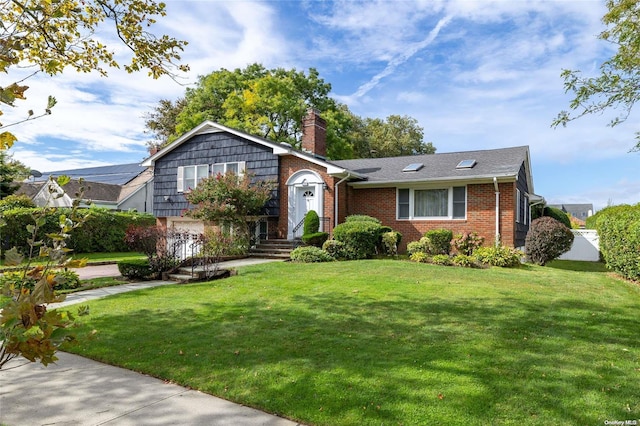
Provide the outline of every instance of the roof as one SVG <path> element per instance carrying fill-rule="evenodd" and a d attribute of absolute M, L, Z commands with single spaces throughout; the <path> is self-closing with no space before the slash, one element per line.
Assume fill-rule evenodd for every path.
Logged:
<path fill-rule="evenodd" d="M 352 171 L 367 178 L 365 182 L 358 182 L 357 185 L 378 185 L 384 183 L 403 183 L 435 181 L 469 180 L 517 177 L 524 161 L 529 171 L 529 150 L 528 146 L 506 148 L 409 156 L 332 161 L 335 165 Z M 472 167 L 458 168 L 459 164 L 466 160 L 476 160 Z M 402 171 L 410 164 L 415 171 Z M 532 182 L 529 182 L 529 190 L 533 193 Z M 415 167 L 422 163 L 423 167 Z"/>
<path fill-rule="evenodd" d="M 89 201 L 117 202 L 122 188 L 120 185 L 100 183 L 96 182 L 84 182 L 85 191 L 82 198 Z M 46 182 L 41 180 L 40 182 L 27 182 L 21 183 L 19 188 L 16 194 L 24 194 L 32 198 L 40 191 Z M 79 193 L 81 185 L 78 180 L 71 180 L 69 183 L 62 187 L 65 193 L 69 195 L 73 199 L 78 198 L 75 196 Z"/>
<path fill-rule="evenodd" d="M 548 206 L 560 209 L 566 213 L 569 213 L 573 216 L 577 218 L 584 217 L 588 217 L 594 213 L 593 204 L 585 203 L 581 204 L 549 204 Z"/>
<path fill-rule="evenodd" d="M 138 163 L 130 163 L 126 164 L 105 166 L 45 172 L 42 173 L 42 177 L 37 178 L 36 181 L 46 181 L 49 176 L 58 176 L 65 175 L 73 179 L 83 178 L 85 181 L 108 184 L 123 185 L 127 183 L 145 171 L 146 167 L 142 166 Z"/>

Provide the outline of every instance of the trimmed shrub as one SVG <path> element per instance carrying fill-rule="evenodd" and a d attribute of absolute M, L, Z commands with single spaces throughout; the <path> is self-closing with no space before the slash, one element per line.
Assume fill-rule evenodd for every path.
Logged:
<path fill-rule="evenodd" d="M 453 247 L 457 250 L 457 252 L 464 255 L 471 256 L 475 250 L 483 245 L 484 241 L 484 237 L 478 236 L 477 232 L 467 233 L 466 232 L 461 234 L 456 235 L 454 240 L 452 242 Z"/>
<path fill-rule="evenodd" d="M 431 263 L 438 265 L 446 266 L 451 265 L 451 259 L 448 255 L 444 254 L 436 254 L 438 255 L 434 255 L 431 259 Z"/>
<path fill-rule="evenodd" d="M 2 212 L 13 209 L 18 208 L 35 208 L 36 206 L 34 202 L 27 195 L 21 194 L 19 195 L 13 194 L 7 196 L 0 200 L 0 212 Z"/>
<path fill-rule="evenodd" d="M 543 211 L 543 217 L 550 217 L 557 220 L 571 230 L 571 222 L 569 216 L 565 212 L 560 209 L 552 207 L 546 206 Z"/>
<path fill-rule="evenodd" d="M 351 215 L 346 217 L 345 222 L 345 223 L 354 222 L 372 222 L 381 225 L 382 222 L 378 219 L 367 215 Z"/>
<path fill-rule="evenodd" d="M 54 290 L 62 290 L 75 289 L 81 287 L 81 281 L 78 274 L 74 271 L 68 269 L 54 270 L 49 276 L 53 280 L 54 284 Z"/>
<path fill-rule="evenodd" d="M 335 260 L 330 254 L 323 250 L 317 247 L 311 246 L 304 246 L 296 248 L 292 251 L 290 256 L 292 261 L 304 263 L 308 263 L 327 262 Z"/>
<path fill-rule="evenodd" d="M 148 259 L 131 259 L 129 260 L 122 260 L 117 263 L 118 269 L 122 276 L 129 279 L 146 279 L 152 276 L 154 273 L 152 270 Z"/>
<path fill-rule="evenodd" d="M 338 225 L 333 229 L 334 239 L 344 243 L 346 252 L 350 259 L 362 259 L 371 257 L 376 253 L 376 249 L 378 242 L 380 225 L 374 221 L 364 220 L 351 220 Z"/>
<path fill-rule="evenodd" d="M 443 254 L 447 255 L 450 253 L 451 245 L 451 240 L 453 239 L 453 235 L 452 230 L 442 229 L 427 231 L 424 235 L 429 241 L 429 252 L 435 255 L 439 254 Z"/>
<path fill-rule="evenodd" d="M 500 245 L 496 246 L 486 247 L 480 247 L 475 251 L 473 256 L 478 263 L 488 265 L 502 267 L 515 267 L 520 266 L 521 262 L 522 252 L 513 248 Z"/>
<path fill-rule="evenodd" d="M 318 215 L 316 211 L 311 210 L 306 213 L 304 218 L 303 233 L 303 238 L 305 234 L 306 235 L 319 233 L 320 225 L 320 220 Z"/>
<path fill-rule="evenodd" d="M 429 256 L 424 252 L 420 251 L 419 251 L 412 253 L 409 257 L 410 260 L 415 262 L 422 263 L 428 263 L 430 260 Z"/>
<path fill-rule="evenodd" d="M 528 261 L 540 265 L 544 265 L 548 262 L 558 257 L 562 254 L 570 250 L 574 239 L 574 235 L 569 228 L 555 219 L 546 216 L 534 220 L 531 225 L 525 239 L 525 251 Z"/>
<path fill-rule="evenodd" d="M 621 205 L 608 207 L 598 212 L 595 224 L 599 237 L 600 250 L 608 268 L 625 277 L 632 280 L 640 280 L 640 203 L 633 205 Z"/>
<path fill-rule="evenodd" d="M 325 232 L 315 232 L 317 233 L 306 234 L 302 236 L 302 240 L 305 244 L 317 247 L 322 247 L 324 243 L 328 240 L 329 234 Z"/>
<path fill-rule="evenodd" d="M 332 240 L 328 240 L 322 245 L 322 249 L 335 259 L 347 259 L 345 243 L 332 239 Z"/>

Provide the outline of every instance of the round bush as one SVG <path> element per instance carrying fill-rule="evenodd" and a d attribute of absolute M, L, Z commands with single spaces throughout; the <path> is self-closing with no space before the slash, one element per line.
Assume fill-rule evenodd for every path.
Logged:
<path fill-rule="evenodd" d="M 563 211 L 557 208 L 546 206 L 543 211 L 543 217 L 550 217 L 558 221 L 567 227 L 567 228 L 571 229 L 571 222 L 568 215 Z"/>
<path fill-rule="evenodd" d="M 448 255 L 450 251 L 451 247 L 451 241 L 453 238 L 453 234 L 452 230 L 442 229 L 427 231 L 424 236 L 429 239 L 429 249 L 427 253 L 433 254 L 435 255 L 439 254 Z"/>
<path fill-rule="evenodd" d="M 436 254 L 438 255 L 434 255 L 431 259 L 431 263 L 438 265 L 446 266 L 451 265 L 451 260 L 449 256 L 445 254 Z"/>
<path fill-rule="evenodd" d="M 451 260 L 454 265 L 464 267 L 471 267 L 475 266 L 475 260 L 472 256 L 463 254 L 459 254 L 455 256 Z"/>
<path fill-rule="evenodd" d="M 350 221 L 342 223 L 335 227 L 333 231 L 335 239 L 344 243 L 346 251 L 350 259 L 362 259 L 370 257 L 375 254 L 379 238 L 379 231 L 381 227 L 379 224 L 373 221 L 361 220 L 363 221 Z"/>
<path fill-rule="evenodd" d="M 421 251 L 418 251 L 411 254 L 410 253 L 409 259 L 412 261 L 420 263 L 428 263 L 430 259 L 429 260 L 429 256 L 426 253 Z"/>
<path fill-rule="evenodd" d="M 153 275 L 153 272 L 150 266 L 148 259 L 132 259 L 128 260 L 122 260 L 117 263 L 118 269 L 122 276 L 126 278 L 133 279 L 145 279 Z"/>
<path fill-rule="evenodd" d="M 544 265 L 548 262 L 558 257 L 562 254 L 570 250 L 574 239 L 574 235 L 569 228 L 555 219 L 548 216 L 544 216 L 533 221 L 525 240 L 525 252 L 528 260 L 533 263 L 540 265 Z"/>
<path fill-rule="evenodd" d="M 311 210 L 307 212 L 304 218 L 303 235 L 308 235 L 318 233 L 320 226 L 320 220 L 318 215 L 316 211 Z"/>
<path fill-rule="evenodd" d="M 335 259 L 341 260 L 346 259 L 345 246 L 341 241 L 334 240 L 328 240 L 322 245 L 322 249 Z"/>
<path fill-rule="evenodd" d="M 415 241 L 407 243 L 407 252 L 410 256 L 415 253 L 425 253 L 425 254 L 429 252 L 429 239 L 423 236 L 419 241 Z"/>
<path fill-rule="evenodd" d="M 351 222 L 370 222 L 375 223 L 379 225 L 381 225 L 382 222 L 378 219 L 367 215 L 351 215 L 346 217 L 345 221 L 346 223 Z"/>
<path fill-rule="evenodd" d="M 327 262 L 335 260 L 330 254 L 323 250 L 317 247 L 311 246 L 305 246 L 296 248 L 292 251 L 290 256 L 292 261 L 304 263 L 308 263 Z"/>

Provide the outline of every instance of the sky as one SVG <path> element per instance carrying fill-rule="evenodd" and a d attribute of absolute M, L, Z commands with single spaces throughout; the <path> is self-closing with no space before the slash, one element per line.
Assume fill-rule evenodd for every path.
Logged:
<path fill-rule="evenodd" d="M 145 132 L 144 117 L 163 99 L 177 100 L 201 76 L 223 68 L 236 69 L 258 62 L 269 68 L 317 69 L 321 78 L 332 85 L 331 96 L 347 105 L 358 116 L 376 118 L 405 114 L 416 119 L 423 129 L 425 142 L 432 142 L 439 153 L 529 145 L 535 193 L 550 203 L 592 203 L 597 210 L 611 204 L 640 203 L 640 153 L 628 151 L 635 145 L 635 132 L 639 130 L 637 111 L 626 122 L 613 128 L 607 125 L 616 112 L 584 117 L 554 130 L 550 125 L 559 112 L 568 108 L 571 96 L 563 91 L 562 69 L 578 69 L 586 76 L 597 76 L 599 65 L 613 54 L 615 48 L 596 37 L 604 28 L 601 19 L 606 11 L 604 0 L 474 0 L 280 1 L 167 0 L 167 15 L 152 29 L 155 34 L 167 34 L 189 42 L 181 58 L 192 69 L 175 82 L 168 78 L 153 80 L 144 72 L 132 74 L 113 68 L 106 77 L 69 71 L 54 77 L 39 74 L 27 80 L 27 101 L 16 102 L 16 108 L 4 110 L 4 124 L 25 116 L 27 110 L 42 111 L 48 94 L 57 98 L 52 115 L 10 128 L 19 140 L 10 151 L 15 159 L 40 172 L 138 162 L 147 157 L 146 143 L 153 138 Z M 126 63 L 127 51 L 113 40 L 114 34 L 105 30 L 97 35 L 113 45 L 117 57 Z M 0 76 L 0 86 L 16 79 L 19 74 Z"/>

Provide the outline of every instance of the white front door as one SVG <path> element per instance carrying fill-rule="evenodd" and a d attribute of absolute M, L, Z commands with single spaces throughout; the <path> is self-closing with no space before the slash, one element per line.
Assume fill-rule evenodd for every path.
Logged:
<path fill-rule="evenodd" d="M 301 237 L 303 232 L 303 227 L 302 223 L 307 212 L 313 210 L 317 213 L 319 217 L 323 217 L 323 199 L 324 183 L 321 178 L 316 172 L 309 170 L 300 170 L 292 175 L 287 181 L 288 191 L 288 238 L 293 239 Z"/>

